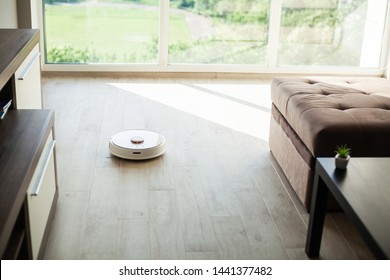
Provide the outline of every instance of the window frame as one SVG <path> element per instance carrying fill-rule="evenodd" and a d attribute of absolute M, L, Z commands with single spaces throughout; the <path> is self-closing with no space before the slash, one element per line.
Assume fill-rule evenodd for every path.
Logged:
<path fill-rule="evenodd" d="M 387 69 L 390 64 L 389 58 L 390 40 L 390 15 L 389 0 L 387 4 L 386 19 L 383 33 L 382 46 L 379 67 L 375 68 L 331 66 L 281 66 L 277 65 L 278 45 L 282 4 L 282 0 L 271 0 L 270 7 L 269 40 L 267 48 L 267 65 L 208 64 L 172 64 L 168 62 L 169 4 L 169 0 L 160 0 L 159 11 L 160 22 L 159 31 L 159 46 L 158 59 L 157 63 L 150 63 L 112 64 L 108 63 L 94 64 L 54 64 L 46 63 L 44 55 L 41 56 L 42 71 L 71 72 L 145 72 L 149 73 L 153 72 L 170 73 L 227 73 L 250 74 L 293 74 L 334 75 L 353 75 L 382 76 L 387 75 Z M 44 36 L 44 0 L 31 1 L 32 6 L 31 10 L 35 19 L 32 27 L 41 29 L 41 40 L 40 44 L 41 52 L 45 53 L 46 43 Z"/>

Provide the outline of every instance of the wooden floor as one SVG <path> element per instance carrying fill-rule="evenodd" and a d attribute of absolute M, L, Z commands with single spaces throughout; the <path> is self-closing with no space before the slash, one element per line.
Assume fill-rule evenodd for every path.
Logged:
<path fill-rule="evenodd" d="M 207 80 L 143 79 L 72 77 L 49 76 L 43 79 L 44 108 L 55 109 L 56 122 L 57 158 L 60 194 L 57 210 L 45 254 L 45 259 L 306 259 L 304 249 L 307 229 L 308 215 L 289 187 L 273 159 L 267 145 L 270 111 L 270 81 Z M 165 156 L 148 161 L 133 162 L 111 157 L 108 148 L 109 137 L 117 132 L 135 128 L 145 128 L 159 132 L 166 137 L 168 146 Z M 369 259 L 374 257 L 342 213 L 327 214 L 321 253 L 321 259 Z"/>

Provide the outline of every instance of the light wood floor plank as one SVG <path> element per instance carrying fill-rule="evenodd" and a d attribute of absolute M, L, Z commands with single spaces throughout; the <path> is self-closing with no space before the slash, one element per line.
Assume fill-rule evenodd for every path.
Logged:
<path fill-rule="evenodd" d="M 238 205 L 236 200 L 234 188 L 227 184 L 225 178 L 220 175 L 219 171 L 224 162 L 218 162 L 214 156 L 214 151 L 208 147 L 201 147 L 197 149 L 201 155 L 208 155 L 197 158 L 197 164 L 204 192 L 206 197 L 209 210 L 211 216 L 239 216 L 240 214 Z"/>
<path fill-rule="evenodd" d="M 66 167 L 64 171 L 64 176 L 62 188 L 65 190 L 89 190 L 91 186 L 91 181 L 93 176 L 96 157 L 97 141 L 99 135 L 95 132 L 89 132 L 77 132 L 77 134 L 73 140 L 74 144 L 73 150 L 70 158 L 64 158 L 70 161 L 66 163 Z"/>
<path fill-rule="evenodd" d="M 171 146 L 168 142 L 167 145 L 166 151 L 164 155 L 158 158 L 148 161 L 147 166 L 148 182 L 148 186 L 150 190 L 168 189 L 175 189 L 175 184 L 173 172 L 172 157 Z M 170 142 L 170 139 L 166 139 L 166 141 Z M 160 132 L 164 135 L 164 132 Z"/>
<path fill-rule="evenodd" d="M 147 162 L 136 162 L 121 160 L 120 163 L 120 182 L 118 182 L 118 186 L 120 194 L 119 197 L 119 214 L 120 218 L 148 218 L 149 206 L 149 194 L 147 176 Z"/>
<path fill-rule="evenodd" d="M 287 248 L 286 250 L 288 255 L 288 259 L 293 260 L 309 260 L 305 252 L 305 248 Z"/>
<path fill-rule="evenodd" d="M 286 259 L 287 257 L 286 251 L 276 226 L 265 204 L 258 191 L 258 190 L 241 190 L 236 192 L 237 198 L 239 202 L 241 215 L 248 238 L 256 259 Z"/>
<path fill-rule="evenodd" d="M 116 260 L 118 259 L 117 254 L 83 254 L 82 259 L 85 260 Z"/>
<path fill-rule="evenodd" d="M 119 159 L 111 155 L 108 148 L 108 142 L 112 135 L 113 135 L 124 130 L 122 123 L 122 106 L 123 102 L 118 95 L 108 92 L 104 101 L 104 108 L 101 113 L 103 116 L 100 127 L 98 143 L 95 166 L 98 167 L 119 167 Z M 114 111 L 113 108 L 117 108 Z M 120 106 L 117 105 L 120 104 Z"/>
<path fill-rule="evenodd" d="M 176 203 L 176 194 L 174 190 L 157 190 L 155 191 L 150 191 L 149 200 L 149 213 L 151 236 L 151 249 L 152 259 L 185 259 L 185 251 L 178 218 L 178 211 Z"/>
<path fill-rule="evenodd" d="M 175 167 L 174 172 L 176 184 L 176 194 L 178 206 L 180 214 L 184 245 L 186 251 L 216 251 L 218 247 L 214 234 L 213 226 L 211 220 L 206 199 L 198 171 L 197 167 Z"/>
<path fill-rule="evenodd" d="M 285 244 L 286 248 L 300 248 L 305 246 L 307 229 L 303 221 L 298 212 L 277 176 L 272 166 L 269 161 L 264 160 L 264 165 L 253 167 L 253 175 L 256 181 L 261 194 L 274 221 L 277 227 L 284 244 Z"/>
<path fill-rule="evenodd" d="M 117 168 L 108 167 L 95 169 L 91 190 L 87 213 L 86 227 L 85 231 L 83 251 L 84 254 L 113 254 L 117 253 L 118 221 L 120 194 L 119 190 L 120 174 Z"/>
<path fill-rule="evenodd" d="M 119 210 L 120 194 L 120 172 L 117 168 L 109 167 L 99 168 L 95 169 L 90 196 L 88 208 L 88 215 L 99 218 L 114 217 L 118 217 Z"/>
<path fill-rule="evenodd" d="M 56 213 L 52 226 L 44 258 L 50 260 L 68 260 L 81 259 L 82 255 L 82 250 L 81 250 L 83 243 L 84 232 L 86 224 L 86 214 L 89 197 L 89 193 L 86 191 L 74 191 L 70 192 L 60 192 Z"/>
<path fill-rule="evenodd" d="M 110 254 L 110 255 L 118 253 L 118 242 L 119 222 L 117 217 L 103 217 L 88 215 L 87 218 L 86 225 L 85 234 L 82 246 L 82 251 L 84 255 L 89 254 L 94 254 L 99 255 Z"/>
<path fill-rule="evenodd" d="M 366 244 L 354 225 L 349 221 L 345 213 L 341 212 L 328 213 L 334 222 L 337 228 L 338 228 L 349 245 L 352 248 L 358 259 L 375 259 L 375 257 Z"/>
<path fill-rule="evenodd" d="M 119 252 L 119 259 L 138 260 L 146 260 L 151 259 L 150 229 L 149 222 L 147 219 L 121 219 L 120 222 Z"/>
<path fill-rule="evenodd" d="M 200 252 L 186 252 L 186 259 L 189 260 L 218 260 L 220 259 L 220 255 L 218 251 L 204 251 Z"/>
<path fill-rule="evenodd" d="M 221 255 L 221 259 L 234 259 L 238 260 L 247 259 L 256 259 L 253 251 L 243 224 L 241 218 L 236 216 L 230 216 L 226 217 L 212 217 L 212 219 L 216 235 L 219 245 L 219 251 Z"/>
<path fill-rule="evenodd" d="M 322 244 L 320 252 L 320 259 L 340 260 L 347 259 L 353 260 L 358 258 L 355 253 L 354 253 L 349 245 L 345 240 L 329 215 L 327 215 L 325 219 L 325 223 L 324 227 L 327 229 L 323 231 Z M 338 247 L 337 252 L 333 250 L 334 247 Z"/>

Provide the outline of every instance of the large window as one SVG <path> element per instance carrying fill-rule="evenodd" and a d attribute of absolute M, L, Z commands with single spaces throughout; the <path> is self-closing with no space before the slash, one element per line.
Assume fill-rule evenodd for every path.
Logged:
<path fill-rule="evenodd" d="M 233 67 L 240 65 L 270 68 L 290 66 L 351 67 L 378 69 L 383 61 L 382 51 L 385 28 L 388 0 L 144 0 L 44 0 L 44 25 L 46 62 L 53 64 L 121 64 L 154 65 L 156 70 L 159 67 L 204 65 L 202 66 L 225 65 Z"/>
<path fill-rule="evenodd" d="M 45 0 L 45 15 L 46 61 L 50 63 L 156 63 L 158 51 L 159 9 L 159 0 L 132 1 L 108 0 Z"/>
<path fill-rule="evenodd" d="M 278 54 L 278 65 L 310 65 L 333 66 L 354 66 L 373 67 L 378 66 L 380 54 L 387 2 L 379 0 L 374 1 L 360 0 L 282 0 L 282 6 Z"/>
<path fill-rule="evenodd" d="M 169 52 L 169 62 L 178 63 L 233 64 L 255 64 L 266 65 L 266 55 L 269 24 L 269 11 L 270 9 L 269 0 L 218 0 L 220 1 L 171 0 L 170 15 Z"/>

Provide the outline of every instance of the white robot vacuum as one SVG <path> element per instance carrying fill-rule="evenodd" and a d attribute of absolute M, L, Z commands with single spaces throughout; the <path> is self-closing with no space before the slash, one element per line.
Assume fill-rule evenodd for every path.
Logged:
<path fill-rule="evenodd" d="M 152 131 L 137 129 L 133 130 L 123 131 L 118 133 L 114 135 L 110 138 L 109 145 L 110 153 L 118 157 L 126 159 L 135 160 L 144 160 L 154 158 L 162 155 L 165 151 L 165 138 L 158 133 Z"/>

